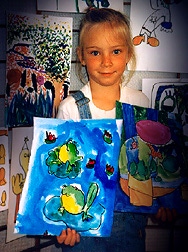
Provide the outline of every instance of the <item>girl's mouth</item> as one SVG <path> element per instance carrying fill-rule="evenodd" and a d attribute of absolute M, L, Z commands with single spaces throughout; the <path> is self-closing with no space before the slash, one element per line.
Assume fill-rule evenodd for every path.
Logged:
<path fill-rule="evenodd" d="M 101 75 L 106 76 L 110 76 L 114 74 L 114 72 L 100 72 Z"/>

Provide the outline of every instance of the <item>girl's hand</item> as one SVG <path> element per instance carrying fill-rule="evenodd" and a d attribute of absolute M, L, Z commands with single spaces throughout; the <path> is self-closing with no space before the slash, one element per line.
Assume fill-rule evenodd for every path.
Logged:
<path fill-rule="evenodd" d="M 65 243 L 63 244 L 67 245 L 74 246 L 75 244 L 80 242 L 80 237 L 79 232 L 78 234 L 75 230 L 71 230 L 70 228 L 67 228 L 67 230 L 63 230 L 59 236 L 57 236 L 57 240 L 59 244 Z"/>
<path fill-rule="evenodd" d="M 176 219 L 177 215 L 177 213 L 175 209 L 171 209 L 162 207 L 160 208 L 159 209 L 156 215 L 155 214 L 155 219 L 159 221 L 171 223 L 172 222 Z"/>

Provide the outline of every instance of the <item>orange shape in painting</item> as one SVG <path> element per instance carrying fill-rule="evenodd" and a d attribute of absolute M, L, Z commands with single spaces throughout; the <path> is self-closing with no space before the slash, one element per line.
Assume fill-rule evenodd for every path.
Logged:
<path fill-rule="evenodd" d="M 5 185 L 6 184 L 5 175 L 5 170 L 2 166 L 0 169 L 0 186 Z"/>
<path fill-rule="evenodd" d="M 137 36 L 136 35 L 133 39 L 133 44 L 136 46 L 141 44 L 141 43 L 145 41 L 145 37 L 141 35 Z"/>
<path fill-rule="evenodd" d="M 5 148 L 3 144 L 0 144 L 0 164 L 5 164 Z"/>
<path fill-rule="evenodd" d="M 172 192 L 177 188 L 169 188 L 157 187 L 153 187 L 152 190 L 152 198 L 154 198 L 158 197 L 163 196 Z M 133 179 L 131 183 L 130 184 L 128 179 L 126 179 L 120 178 L 120 185 L 123 191 L 126 195 L 130 197 L 130 186 L 133 182 Z M 132 200 L 131 201 L 133 205 L 135 200 L 136 203 L 137 201 L 138 203 L 138 196 L 134 194 L 137 189 L 136 187 L 140 186 L 137 183 L 132 189 L 132 193 L 131 197 L 134 197 L 134 200 Z M 145 202 L 146 198 L 145 195 L 143 193 L 139 193 L 142 191 L 140 189 L 138 192 L 139 198 L 144 197 L 143 199 Z M 186 191 L 187 201 L 188 199 L 188 186 Z M 148 202 L 150 201 L 150 194 L 147 193 L 149 197 L 148 196 L 149 201 Z M 145 187 L 146 185 L 142 186 Z M 141 181 L 139 182 L 144 182 L 142 181 Z M 130 179 L 130 176 L 129 177 Z"/>
<path fill-rule="evenodd" d="M 8 83 L 7 84 L 9 85 L 11 89 L 16 90 L 17 90 L 18 86 L 19 87 L 22 74 L 20 70 L 18 69 L 10 69 L 9 71 L 8 69 L 7 76 Z"/>
<path fill-rule="evenodd" d="M 152 188 L 152 182 L 151 178 L 147 180 L 143 181 L 139 181 L 129 174 L 128 180 L 128 184 L 130 196 L 130 203 L 136 206 L 151 206 L 152 204 L 152 193 L 153 195 Z"/>
<path fill-rule="evenodd" d="M 155 47 L 159 46 L 159 40 L 157 38 L 153 37 L 149 37 L 147 40 L 147 44 L 148 44 L 153 47 Z"/>

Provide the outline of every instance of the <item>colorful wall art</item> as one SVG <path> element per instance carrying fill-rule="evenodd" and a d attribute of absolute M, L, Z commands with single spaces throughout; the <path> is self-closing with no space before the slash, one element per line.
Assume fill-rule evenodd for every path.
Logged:
<path fill-rule="evenodd" d="M 124 126 L 125 140 L 122 145 L 121 149 L 119 165 L 120 173 L 120 182 L 116 199 L 115 209 L 120 211 L 135 212 L 156 213 L 158 209 L 162 206 L 176 209 L 180 213 L 186 213 L 188 210 L 188 171 L 187 160 L 185 156 L 185 150 L 182 125 L 180 115 L 150 108 L 146 108 L 117 102 L 117 115 L 123 116 L 124 122 Z"/>
<path fill-rule="evenodd" d="M 90 7 L 99 8 L 105 7 L 110 8 L 116 9 L 122 11 L 123 11 L 123 0 L 115 0 L 117 1 L 109 0 L 51 0 L 47 1 L 43 0 L 37 0 L 37 9 L 40 11 L 47 11 L 66 12 L 75 12 L 77 13 L 84 12 L 86 8 Z"/>
<path fill-rule="evenodd" d="M 188 81 L 184 80 L 176 79 L 143 79 L 142 82 L 142 89 L 145 94 L 146 94 L 150 101 L 150 105 L 151 107 L 159 110 L 163 110 L 181 115 L 183 130 L 185 146 L 186 146 L 186 156 L 188 161 Z"/>
<path fill-rule="evenodd" d="M 0 211 L 3 211 L 8 209 L 9 195 L 9 158 L 8 139 L 8 129 L 4 128 L 0 128 Z"/>
<path fill-rule="evenodd" d="M 33 127 L 20 127 L 16 128 L 12 128 L 12 140 L 11 163 L 9 191 L 9 206 L 7 226 L 7 233 L 6 242 L 9 242 L 18 238 L 22 236 L 22 235 L 14 233 L 14 228 L 16 221 L 16 217 L 18 212 L 20 200 L 22 195 L 23 188 L 26 178 L 28 171 L 29 162 L 31 151 L 31 147 L 33 136 Z"/>
<path fill-rule="evenodd" d="M 15 228 L 15 232 L 33 235 L 59 235 L 62 230 L 69 227 L 81 232 L 83 236 L 109 236 L 111 232 L 111 228 L 113 220 L 113 212 L 118 170 L 118 160 L 120 148 L 120 140 L 122 124 L 122 120 L 109 119 L 99 120 L 83 120 L 76 122 L 57 119 L 52 119 L 34 118 L 34 137 L 32 145 L 28 174 L 24 186 Z"/>
<path fill-rule="evenodd" d="M 188 2 L 183 0 L 176 1 L 154 0 L 131 0 L 131 7 L 130 18 L 132 26 L 133 40 L 137 56 L 137 71 L 156 71 L 165 72 L 188 73 L 187 61 L 188 59 L 188 50 L 186 42 L 188 38 L 188 15 L 187 17 Z"/>
<path fill-rule="evenodd" d="M 9 13 L 7 16 L 7 50 L 6 54 L 7 58 L 6 73 L 6 79 L 7 83 L 6 88 L 6 124 L 11 127 L 22 126 L 33 126 L 33 116 L 46 117 L 55 117 L 60 101 L 66 97 L 69 89 L 70 83 L 71 49 L 72 51 L 72 18 L 36 15 L 21 14 Z"/>

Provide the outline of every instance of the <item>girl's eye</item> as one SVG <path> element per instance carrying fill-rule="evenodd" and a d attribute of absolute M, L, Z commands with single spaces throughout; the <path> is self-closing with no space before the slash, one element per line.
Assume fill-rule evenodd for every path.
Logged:
<path fill-rule="evenodd" d="M 120 52 L 120 50 L 118 49 L 116 49 L 112 52 L 115 54 L 119 54 Z"/>
<path fill-rule="evenodd" d="M 97 51 L 92 51 L 91 54 L 95 56 L 99 55 L 99 52 Z"/>

